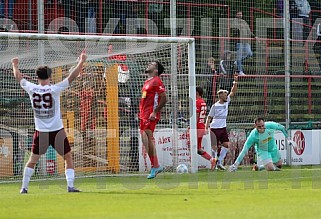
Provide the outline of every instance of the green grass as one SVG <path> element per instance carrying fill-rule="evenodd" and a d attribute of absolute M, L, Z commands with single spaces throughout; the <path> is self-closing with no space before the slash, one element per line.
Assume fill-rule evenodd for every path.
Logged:
<path fill-rule="evenodd" d="M 319 165 L 318 167 L 286 168 L 279 172 L 252 172 L 249 167 L 241 169 L 236 173 L 220 172 L 201 172 L 197 174 L 176 175 L 170 174 L 159 174 L 155 180 L 148 180 L 143 176 L 108 177 L 98 178 L 77 179 L 76 186 L 84 191 L 81 193 L 65 193 L 65 181 L 53 181 L 31 182 L 28 194 L 19 194 L 20 183 L 0 184 L 0 218 L 75 218 L 79 219 L 84 218 L 144 218 L 193 218 L 274 218 L 320 218 L 321 212 L 321 170 Z"/>

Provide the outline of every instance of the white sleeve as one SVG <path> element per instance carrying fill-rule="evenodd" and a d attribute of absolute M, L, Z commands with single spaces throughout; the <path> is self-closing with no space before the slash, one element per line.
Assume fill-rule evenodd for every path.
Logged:
<path fill-rule="evenodd" d="M 210 117 L 214 118 L 215 114 L 215 105 L 214 103 L 211 107 L 209 114 Z"/>
<path fill-rule="evenodd" d="M 33 84 L 33 83 L 30 82 L 23 78 L 23 79 L 20 80 L 20 86 L 29 94 L 30 91 Z"/>
<path fill-rule="evenodd" d="M 56 92 L 60 92 L 66 89 L 70 86 L 69 83 L 68 78 L 65 78 L 64 80 L 54 85 L 54 91 Z"/>

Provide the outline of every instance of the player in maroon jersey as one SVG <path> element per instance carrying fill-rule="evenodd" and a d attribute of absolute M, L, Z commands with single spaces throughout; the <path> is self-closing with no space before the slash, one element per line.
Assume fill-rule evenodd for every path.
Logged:
<path fill-rule="evenodd" d="M 87 56 L 84 51 L 80 56 L 77 66 L 71 69 L 69 76 L 59 83 L 51 84 L 52 69 L 47 66 L 41 66 L 36 69 L 38 84 L 35 84 L 24 79 L 19 69 L 19 58 L 12 58 L 12 67 L 14 76 L 21 86 L 29 95 L 34 114 L 35 130 L 32 145 L 32 152 L 24 169 L 22 183 L 22 187 L 20 193 L 24 194 L 28 193 L 28 186 L 32 175 L 33 175 L 35 166 L 40 159 L 41 155 L 45 154 L 50 144 L 65 161 L 65 172 L 67 183 L 67 192 L 81 192 L 77 189 L 74 186 L 75 175 L 74 166 L 70 145 L 65 131 L 63 125 L 60 108 L 60 96 L 62 91 L 66 90 L 77 77 L 82 70 L 84 63 L 86 62 Z"/>
<path fill-rule="evenodd" d="M 145 82 L 142 89 L 142 96 L 139 107 L 140 113 L 139 111 L 140 125 L 140 130 L 142 141 L 145 147 L 150 159 L 152 167 L 150 173 L 147 177 L 149 179 L 155 178 L 157 174 L 163 171 L 163 167 L 158 163 L 158 160 L 153 134 L 157 123 L 160 119 L 160 114 L 161 110 L 165 105 L 167 101 L 166 92 L 165 88 L 162 81 L 159 77 L 164 71 L 164 68 L 161 63 L 156 61 L 149 63 L 145 71 L 149 78 Z"/>
<path fill-rule="evenodd" d="M 202 141 L 203 137 L 206 133 L 205 128 L 205 120 L 207 111 L 207 107 L 205 102 L 202 98 L 203 94 L 203 89 L 200 87 L 196 87 L 196 107 L 197 127 L 197 153 L 203 157 L 211 162 L 211 167 L 212 171 L 215 167 L 216 165 L 216 159 L 214 158 L 205 151 L 203 150 L 202 145 Z"/>

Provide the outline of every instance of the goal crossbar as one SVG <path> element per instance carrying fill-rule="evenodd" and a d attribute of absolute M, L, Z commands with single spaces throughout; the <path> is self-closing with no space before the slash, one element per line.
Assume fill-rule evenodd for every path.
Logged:
<path fill-rule="evenodd" d="M 25 39 L 36 40 L 48 40 L 81 41 L 100 41 L 107 42 L 111 40 L 115 42 L 137 42 L 141 41 L 144 42 L 149 41 L 147 42 L 169 43 L 191 43 L 195 41 L 195 39 L 193 38 L 181 37 L 149 37 L 127 36 L 106 36 L 100 35 L 102 36 L 94 35 L 71 35 L 53 34 L 49 34 L 27 33 L 22 33 L 4 32 L 0 32 L 0 38 L 8 37 Z"/>

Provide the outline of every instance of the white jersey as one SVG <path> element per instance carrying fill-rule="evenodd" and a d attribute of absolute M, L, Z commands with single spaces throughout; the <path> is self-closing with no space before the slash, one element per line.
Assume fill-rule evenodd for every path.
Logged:
<path fill-rule="evenodd" d="M 60 93 L 64 90 L 69 87 L 69 82 L 67 78 L 64 80 L 56 84 L 52 85 L 53 84 L 43 86 L 38 84 L 32 83 L 23 78 L 20 82 L 21 87 L 28 93 L 31 101 L 32 108 L 34 112 L 35 128 L 37 131 L 46 132 L 56 131 L 62 129 L 63 125 L 61 113 L 60 108 Z"/>
<path fill-rule="evenodd" d="M 210 108 L 209 116 L 213 118 L 211 124 L 210 123 L 210 128 L 225 128 L 226 126 L 226 121 L 228 114 L 228 106 L 230 102 L 230 97 L 228 94 L 227 100 L 228 101 L 222 104 L 218 102 L 212 105 L 211 110 Z"/>

